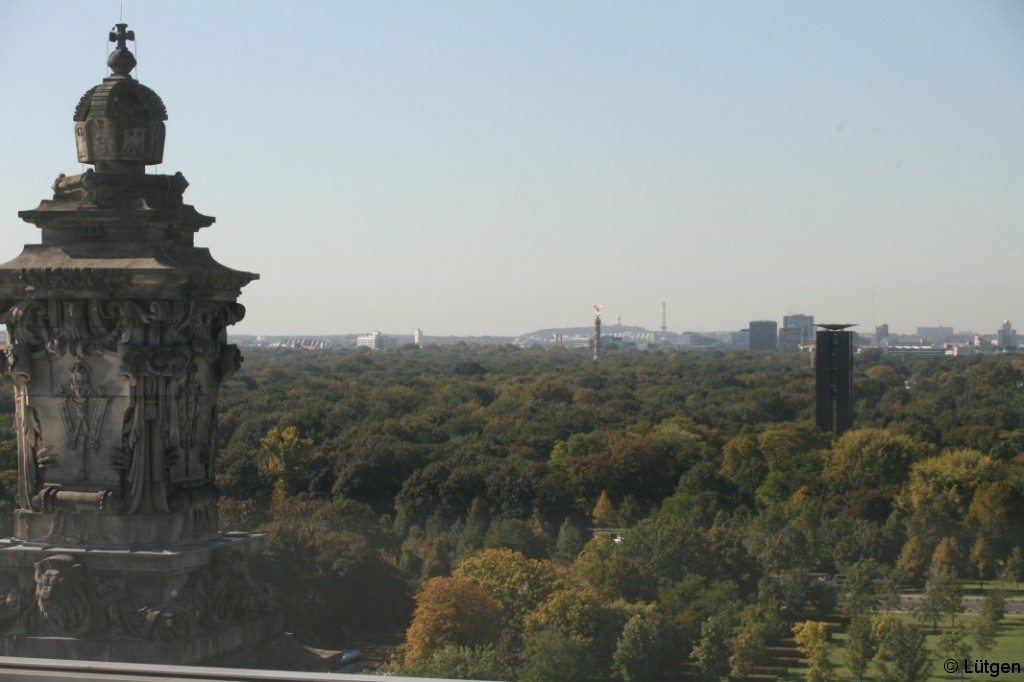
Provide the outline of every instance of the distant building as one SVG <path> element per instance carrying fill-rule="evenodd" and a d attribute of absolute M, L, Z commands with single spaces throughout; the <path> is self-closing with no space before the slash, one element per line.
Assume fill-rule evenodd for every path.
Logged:
<path fill-rule="evenodd" d="M 417 346 L 423 346 L 423 333 L 420 328 L 416 328 L 414 332 L 413 343 Z"/>
<path fill-rule="evenodd" d="M 806 344 L 805 330 L 801 328 L 784 326 L 778 333 L 778 348 L 779 352 L 799 352 L 801 345 Z"/>
<path fill-rule="evenodd" d="M 889 344 L 889 326 L 886 322 L 875 327 L 875 344 L 881 346 Z"/>
<path fill-rule="evenodd" d="M 752 321 L 749 325 L 750 350 L 759 351 L 778 351 L 778 331 L 777 322 L 761 320 L 762 321 Z"/>
<path fill-rule="evenodd" d="M 800 337 L 797 345 L 808 345 L 814 343 L 816 331 L 813 315 L 799 314 L 784 315 L 783 322 L 783 327 L 780 331 L 780 350 L 783 350 L 782 345 L 782 336 L 781 332 L 784 330 L 799 330 Z M 791 334 L 794 332 L 787 332 Z"/>
<path fill-rule="evenodd" d="M 396 341 L 392 336 L 385 335 L 378 331 L 372 332 L 374 333 L 362 335 L 357 338 L 357 347 L 365 347 L 374 350 L 384 350 L 396 347 Z"/>
<path fill-rule="evenodd" d="M 1018 347 L 1017 336 L 1017 332 L 1013 329 L 1011 324 L 1008 320 L 1004 320 L 1002 327 L 997 332 L 997 337 L 996 342 L 1000 350 L 1014 350 Z"/>
<path fill-rule="evenodd" d="M 954 335 L 954 331 L 953 327 L 938 326 L 934 327 L 918 327 L 916 333 L 919 338 L 933 343 L 945 343 L 951 340 Z"/>
<path fill-rule="evenodd" d="M 729 348 L 737 350 L 750 350 L 750 333 L 749 329 L 744 329 L 739 331 L 729 333 L 726 345 Z"/>
<path fill-rule="evenodd" d="M 835 325 L 839 328 L 824 328 L 817 331 L 815 353 L 814 357 L 816 380 L 816 416 L 817 426 L 823 430 L 840 434 L 853 426 L 853 367 L 854 333 L 842 329 L 842 325 Z"/>

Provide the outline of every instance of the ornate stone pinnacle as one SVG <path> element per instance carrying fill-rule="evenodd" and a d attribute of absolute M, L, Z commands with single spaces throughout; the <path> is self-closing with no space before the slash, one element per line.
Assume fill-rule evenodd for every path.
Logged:
<path fill-rule="evenodd" d="M 117 46 L 108 58 L 107 64 L 114 74 L 120 76 L 127 76 L 137 64 L 135 57 L 126 47 L 126 40 L 135 41 L 134 31 L 126 30 L 127 24 L 119 23 L 115 25 L 116 32 L 112 30 L 109 34 L 109 42 L 116 42 Z"/>

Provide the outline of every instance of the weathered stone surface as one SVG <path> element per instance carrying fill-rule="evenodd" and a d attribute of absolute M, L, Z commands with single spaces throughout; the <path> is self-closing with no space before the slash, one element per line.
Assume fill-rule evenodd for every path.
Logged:
<path fill-rule="evenodd" d="M 226 328 L 242 319 L 245 309 L 236 302 L 242 287 L 258 276 L 226 268 L 193 243 L 196 231 L 215 222 L 182 201 L 187 182 L 182 175 L 146 175 L 145 166 L 162 160 L 166 111 L 158 95 L 130 77 L 135 61 L 125 44 L 135 36 L 119 23 L 110 39 L 118 43 L 108 62 L 114 73 L 84 95 L 74 114 L 78 159 L 97 168 L 75 176 L 59 176 L 52 199 L 18 215 L 41 228 L 41 244 L 27 246 L 17 258 L 0 266 L 0 321 L 7 326 L 8 342 L 0 356 L 0 369 L 14 385 L 19 468 L 14 537 L 0 542 L 0 654 L 167 663 L 197 663 L 276 636 L 282 627 L 271 589 L 252 580 L 246 562 L 262 546 L 262 536 L 219 532 L 215 474 L 218 389 L 242 361 L 238 349 L 227 342 Z"/>
<path fill-rule="evenodd" d="M 193 663 L 224 654 L 233 648 L 276 636 L 281 630 L 280 615 L 270 588 L 251 579 L 246 561 L 261 548 L 262 536 L 246 534 L 224 534 L 190 545 L 148 550 L 22 543 L 14 540 L 0 541 L 0 625 L 6 632 L 0 643 L 3 655 L 36 656 L 64 658 L 82 656 L 91 660 L 156 661 Z"/>

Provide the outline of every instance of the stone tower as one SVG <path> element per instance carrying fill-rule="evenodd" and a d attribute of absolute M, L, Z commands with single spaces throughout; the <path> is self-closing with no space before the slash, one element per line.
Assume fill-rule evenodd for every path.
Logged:
<path fill-rule="evenodd" d="M 95 166 L 81 174 L 56 178 L 53 198 L 18 216 L 41 229 L 41 242 L 0 267 L 0 313 L 9 337 L 1 356 L 4 373 L 14 385 L 18 455 L 18 489 L 13 538 L 0 541 L 0 653 L 7 655 L 184 664 L 204 662 L 274 636 L 282 629 L 271 591 L 250 578 L 246 560 L 261 549 L 262 536 L 218 532 L 215 474 L 218 387 L 242 361 L 238 349 L 226 342 L 226 328 L 244 317 L 244 308 L 236 302 L 242 287 L 258 276 L 222 266 L 193 242 L 196 231 L 215 222 L 183 202 L 184 176 L 147 174 L 146 167 L 162 161 L 167 113 L 160 96 L 129 75 L 137 62 L 125 44 L 135 36 L 119 23 L 109 37 L 116 45 L 107 62 L 112 74 L 83 95 L 73 115 L 78 161 Z"/>

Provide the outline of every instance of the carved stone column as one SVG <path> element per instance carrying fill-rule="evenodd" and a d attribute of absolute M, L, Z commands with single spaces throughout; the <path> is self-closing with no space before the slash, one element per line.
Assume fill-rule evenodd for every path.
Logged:
<path fill-rule="evenodd" d="M 196 231 L 215 222 L 182 201 L 187 182 L 182 175 L 146 175 L 145 168 L 162 160 L 167 113 L 159 96 L 129 75 L 136 62 L 125 44 L 135 36 L 121 23 L 109 37 L 118 44 L 107 62 L 113 73 L 83 95 L 73 115 L 78 161 L 96 166 L 79 175 L 57 177 L 51 199 L 18 215 L 41 229 L 41 242 L 0 267 L 0 319 L 7 326 L 8 340 L 0 361 L 15 390 L 19 470 L 14 537 L 0 542 L 0 654 L 195 664 L 280 632 L 280 618 L 269 589 L 252 581 L 245 561 L 261 548 L 262 536 L 219 532 L 215 472 L 218 388 L 242 361 L 237 347 L 227 343 L 226 329 L 245 315 L 237 300 L 242 287 L 258 276 L 224 267 L 193 242 Z"/>

